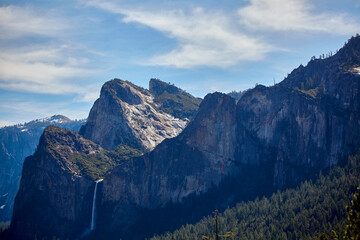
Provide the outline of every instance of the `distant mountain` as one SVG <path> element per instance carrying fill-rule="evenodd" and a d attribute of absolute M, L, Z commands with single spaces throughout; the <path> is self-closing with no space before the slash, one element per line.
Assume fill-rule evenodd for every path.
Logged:
<path fill-rule="evenodd" d="M 125 144 L 140 149 L 148 151 L 152 149 L 166 138 L 171 138 L 177 136 L 185 127 L 192 116 L 196 111 L 200 101 L 196 98 L 174 86 L 154 79 L 150 80 L 150 90 L 144 89 L 129 82 L 118 79 L 114 79 L 104 84 L 101 90 L 100 98 L 94 104 L 91 110 L 86 124 L 81 128 L 80 132 L 84 137 L 93 141 L 108 150 L 112 150 L 120 144 Z"/>
<path fill-rule="evenodd" d="M 193 118 L 183 131 L 175 137 L 163 140 L 151 151 L 139 156 L 121 160 L 111 172 L 107 172 L 102 163 L 117 159 L 115 152 L 106 150 L 133 139 L 132 144 L 150 149 L 148 132 L 155 140 L 160 128 L 154 127 L 155 117 L 160 116 L 169 119 L 157 104 L 153 95 L 125 81 L 117 80 L 104 85 L 101 96 L 91 111 L 87 125 L 82 132 L 84 137 L 97 142 L 99 146 L 72 132 L 54 128 L 47 128 L 34 155 L 25 160 L 20 189 L 16 199 L 10 231 L 20 238 L 47 237 L 76 238 L 89 229 L 93 229 L 89 237 L 109 239 L 140 239 L 177 228 L 186 223 L 195 222 L 215 209 L 223 209 L 239 202 L 270 194 L 277 190 L 297 186 L 303 181 L 312 178 L 321 171 L 346 162 L 348 156 L 355 153 L 360 148 L 360 76 L 358 71 L 360 58 L 360 37 L 354 37 L 334 56 L 324 59 L 313 59 L 307 66 L 296 69 L 282 82 L 271 87 L 259 85 L 245 93 L 238 101 L 227 95 L 219 93 L 208 94 L 201 103 Z M 90 174 L 92 169 L 103 169 L 101 174 Z M 119 131 L 119 129 L 131 129 L 131 131 Z"/>
<path fill-rule="evenodd" d="M 66 117 L 61 115 L 54 115 L 54 116 L 36 120 L 23 124 L 0 128 L 0 206 L 0 221 L 8 221 L 11 219 L 14 200 L 19 187 L 24 158 L 33 154 L 39 141 L 41 135 L 46 126 L 50 125 L 54 125 L 73 130 L 79 130 L 81 125 L 85 124 L 85 120 L 73 121 Z"/>

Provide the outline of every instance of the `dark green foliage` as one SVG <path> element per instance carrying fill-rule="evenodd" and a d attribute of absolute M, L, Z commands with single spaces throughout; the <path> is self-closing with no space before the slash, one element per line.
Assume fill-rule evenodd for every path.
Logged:
<path fill-rule="evenodd" d="M 348 213 L 348 219 L 349 223 L 346 227 L 344 237 L 345 240 L 349 240 L 353 239 L 358 240 L 360 239 L 360 192 L 360 188 L 359 186 L 358 191 L 354 196 L 354 198 L 351 202 L 351 206 L 346 206 L 346 210 Z"/>
<path fill-rule="evenodd" d="M 348 164 L 344 167 L 334 167 L 326 177 L 321 173 L 315 183 L 311 181 L 307 181 L 302 184 L 296 189 L 289 189 L 282 192 L 279 191 L 268 198 L 257 199 L 250 202 L 237 204 L 236 207 L 227 210 L 218 218 L 220 235 L 230 231 L 238 234 L 234 239 L 317 239 L 322 231 L 331 236 L 333 240 L 337 237 L 336 233 L 345 228 L 346 220 L 346 212 L 344 206 L 348 205 L 351 197 L 359 183 L 360 179 L 360 153 L 349 158 Z M 175 232 L 153 237 L 152 240 L 178 239 L 201 239 L 202 235 L 209 236 L 214 236 L 214 222 L 213 217 L 209 216 L 204 218 L 195 225 L 185 225 Z M 321 239 L 327 239 L 325 233 Z M 332 228 L 336 232 L 331 232 Z"/>
<path fill-rule="evenodd" d="M 348 213 L 348 223 L 345 230 L 343 239 L 346 240 L 359 240 L 360 238 L 360 195 L 359 190 L 360 192 L 360 187 L 358 187 L 358 192 L 354 195 L 354 199 L 351 202 L 351 206 L 346 206 L 346 210 Z M 337 234 L 333 229 L 331 232 L 331 239 L 333 240 L 337 240 L 339 239 Z M 327 235 L 325 233 L 321 233 L 319 237 L 319 240 L 327 240 L 329 239 Z"/>
<path fill-rule="evenodd" d="M 328 236 L 324 233 L 321 233 L 319 237 L 319 240 L 329 240 Z"/>

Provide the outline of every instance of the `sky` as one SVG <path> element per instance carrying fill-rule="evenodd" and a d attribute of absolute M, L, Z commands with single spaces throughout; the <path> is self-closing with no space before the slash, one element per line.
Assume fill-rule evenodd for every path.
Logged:
<path fill-rule="evenodd" d="M 360 32 L 360 0 L 222 0 L 193 1 L 165 0 L 132 1 L 122 0 L 34 0 L 30 1 L 8 0 L 0 0 L 0 127 L 29 121 L 57 114 L 62 114 L 72 119 L 86 119 L 94 101 L 99 97 L 101 86 L 107 81 L 116 78 L 130 81 L 147 89 L 150 78 L 158 78 L 166 82 L 170 82 L 197 97 L 203 97 L 207 94 L 216 91 L 222 92 L 239 91 L 251 88 L 258 84 L 269 86 L 281 81 L 295 68 L 301 64 L 306 65 L 312 56 L 317 56 L 338 50 L 352 36 Z"/>

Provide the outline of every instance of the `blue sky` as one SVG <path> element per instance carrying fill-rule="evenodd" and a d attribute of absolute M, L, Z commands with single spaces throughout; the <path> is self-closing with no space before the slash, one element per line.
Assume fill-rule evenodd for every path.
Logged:
<path fill-rule="evenodd" d="M 256 83 L 270 85 L 281 80 L 297 66 L 306 64 L 312 56 L 318 56 L 341 48 L 346 40 L 360 31 L 360 0 L 296 0 L 178 1 L 152 0 L 146 1 L 80 0 L 74 1 L 58 0 L 46 1 L 36 0 L 32 1 L 0 0 L 0 126 L 24 122 L 56 114 L 63 114 L 73 119 L 86 118 L 93 103 L 99 95 L 100 89 L 103 83 L 114 78 L 128 80 L 147 89 L 149 79 L 155 77 L 174 84 L 199 97 L 215 91 L 226 92 L 243 90 L 253 87 Z"/>

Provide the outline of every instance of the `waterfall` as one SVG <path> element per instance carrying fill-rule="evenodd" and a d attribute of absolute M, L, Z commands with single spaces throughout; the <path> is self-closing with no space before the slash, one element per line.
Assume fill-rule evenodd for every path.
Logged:
<path fill-rule="evenodd" d="M 102 181 L 104 179 L 99 179 L 101 180 L 96 181 L 94 192 L 93 199 L 92 209 L 92 213 L 91 224 L 90 231 L 93 231 L 95 228 L 96 212 L 96 205 L 97 191 L 97 187 L 98 183 Z"/>

